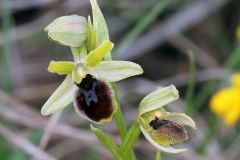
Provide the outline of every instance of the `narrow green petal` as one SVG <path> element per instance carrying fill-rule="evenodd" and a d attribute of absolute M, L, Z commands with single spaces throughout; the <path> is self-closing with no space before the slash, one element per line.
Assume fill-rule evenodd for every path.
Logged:
<path fill-rule="evenodd" d="M 151 93 L 145 97 L 144 97 L 139 106 L 139 115 L 143 115 L 145 113 L 156 110 L 179 98 L 178 90 L 177 90 L 175 86 L 171 85 L 172 86 L 157 89 L 157 90 Z"/>
<path fill-rule="evenodd" d="M 114 45 L 111 41 L 107 40 L 105 41 L 98 47 L 94 50 L 89 53 L 86 58 L 87 63 L 90 67 L 94 67 L 99 64 L 106 54 L 111 51 L 114 46 Z"/>
<path fill-rule="evenodd" d="M 178 153 L 187 151 L 187 149 L 177 149 L 173 147 L 168 146 L 168 147 L 163 146 L 159 144 L 154 140 L 152 138 L 148 132 L 140 125 L 140 128 L 144 136 L 148 141 L 149 142 L 158 149 L 164 152 L 171 153 Z"/>
<path fill-rule="evenodd" d="M 98 76 L 110 82 L 118 81 L 126 78 L 129 77 L 141 74 L 143 73 L 143 70 L 140 65 L 137 64 L 132 62 L 126 61 L 101 61 L 100 64 L 95 67 L 95 71 Z"/>
<path fill-rule="evenodd" d="M 75 64 L 74 62 L 65 61 L 61 61 L 55 62 L 57 61 L 52 61 L 49 63 L 48 70 L 48 71 L 52 73 L 56 73 L 61 75 L 66 74 L 70 74 L 74 68 Z"/>
<path fill-rule="evenodd" d="M 59 87 L 56 90 L 45 103 L 42 108 L 41 111 L 42 115 L 48 115 L 57 112 L 57 111 L 62 109 L 68 105 L 73 101 L 74 94 L 77 88 L 74 84 L 72 78 L 71 74 L 69 74 Z"/>
<path fill-rule="evenodd" d="M 162 118 L 167 120 L 172 121 L 176 123 L 181 125 L 185 125 L 194 128 L 192 129 L 196 129 L 196 127 L 195 123 L 192 119 L 192 118 L 183 113 L 171 112 L 166 112 L 166 116 L 165 114 Z"/>

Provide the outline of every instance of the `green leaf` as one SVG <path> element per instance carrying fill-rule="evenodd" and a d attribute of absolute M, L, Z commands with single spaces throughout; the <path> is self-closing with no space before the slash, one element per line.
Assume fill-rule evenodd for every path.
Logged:
<path fill-rule="evenodd" d="M 114 46 L 114 45 L 111 41 L 107 40 L 105 41 L 99 46 L 94 50 L 89 53 L 86 58 L 86 60 L 89 66 L 94 67 L 99 64 L 106 54 L 111 51 Z"/>
<path fill-rule="evenodd" d="M 48 115 L 56 112 L 62 109 L 68 105 L 73 101 L 74 94 L 77 89 L 78 88 L 74 85 L 71 74 L 70 73 L 62 83 L 50 97 L 43 106 L 41 110 L 42 115 Z"/>
<path fill-rule="evenodd" d="M 138 75 L 143 73 L 143 70 L 140 65 L 137 64 L 132 62 L 126 61 L 101 61 L 100 64 L 95 67 L 95 71 L 99 77 L 100 77 L 108 81 L 108 82 L 112 82 L 121 80 L 132 76 Z"/>
<path fill-rule="evenodd" d="M 139 115 L 143 115 L 145 113 L 159 109 L 163 107 L 169 103 L 179 98 L 179 94 L 178 91 L 174 85 L 170 85 L 169 87 L 160 88 L 146 96 L 147 97 L 144 97 L 139 106 Z"/>
<path fill-rule="evenodd" d="M 112 138 L 110 137 L 106 134 L 100 129 L 91 125 L 91 129 L 93 133 L 94 132 L 97 137 L 102 144 L 110 151 L 115 158 L 115 159 L 119 160 L 123 160 L 123 159 L 119 153 L 119 151 L 117 150 L 119 150 Z"/>
<path fill-rule="evenodd" d="M 141 132 L 140 127 L 139 129 L 139 124 L 136 122 L 134 122 L 130 128 L 128 132 L 126 137 L 124 139 L 124 141 L 123 141 L 120 149 L 121 155 L 126 155 L 128 151 L 130 151 L 134 144 L 138 138 Z"/>
<path fill-rule="evenodd" d="M 63 16 L 56 19 L 44 29 L 46 30 L 44 31 L 48 32 L 48 36 L 53 40 L 63 45 L 69 46 L 72 47 L 77 47 L 81 45 L 86 38 L 87 27 L 87 23 L 86 18 L 81 16 L 75 15 L 72 15 L 68 16 Z"/>
<path fill-rule="evenodd" d="M 48 67 L 48 71 L 52 73 L 56 73 L 61 75 L 66 74 L 70 74 L 74 68 L 75 64 L 74 62 L 65 61 L 61 61 L 55 62 L 57 61 L 51 61 Z"/>

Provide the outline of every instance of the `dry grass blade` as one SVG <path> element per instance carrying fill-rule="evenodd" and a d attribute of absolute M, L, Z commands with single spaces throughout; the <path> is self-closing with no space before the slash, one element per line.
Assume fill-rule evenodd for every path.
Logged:
<path fill-rule="evenodd" d="M 32 109 L 32 107 L 27 105 L 27 104 L 24 103 L 11 96 L 0 90 L 0 102 L 2 102 L 10 106 L 16 106 L 11 108 L 16 111 L 19 115 L 20 114 L 32 117 L 33 119 L 38 120 L 39 118 L 39 117 L 41 118 L 38 113 Z"/>
<path fill-rule="evenodd" d="M 24 138 L 17 135 L 5 127 L 4 125 L 0 124 L 0 134 L 6 139 L 10 142 L 19 147 L 23 149 L 29 154 L 33 156 L 38 157 L 37 159 L 40 160 L 55 160 L 55 158 L 48 154 L 42 150 L 41 150 L 28 141 Z"/>
<path fill-rule="evenodd" d="M 61 12 L 61 14 L 68 14 L 72 12 L 74 10 L 79 9 L 79 7 L 86 6 L 89 2 L 87 4 L 87 0 L 81 1 L 78 3 L 74 2 L 74 0 L 69 0 L 67 1 L 66 1 L 57 8 L 49 11 L 45 13 L 40 17 L 26 24 L 20 25 L 21 26 L 16 26 L 14 29 L 17 34 L 17 35 L 14 36 L 14 32 L 15 31 L 11 30 L 11 39 L 13 42 L 24 38 L 30 37 L 35 35 L 41 31 L 43 31 L 43 27 L 44 29 L 50 21 L 51 22 L 58 14 L 58 12 Z M 0 33 L 0 46 L 3 45 L 2 33 Z M 50 0 L 53 1 L 48 4 L 56 2 L 58 0 Z M 39 0 L 37 1 L 40 3 L 41 3 Z M 19 4 L 22 2 L 20 1 L 18 2 L 20 2 Z M 1 7 L 1 3 L 0 5 Z"/>
<path fill-rule="evenodd" d="M 49 121 L 47 126 L 46 127 L 43 135 L 39 145 L 39 148 L 43 149 L 47 146 L 48 142 L 50 139 L 51 133 L 53 129 L 54 129 L 58 122 L 61 116 L 61 112 L 62 114 L 61 110 L 60 112 L 56 113 L 53 115 L 51 117 Z"/>
<path fill-rule="evenodd" d="M 147 79 L 134 79 L 130 81 L 130 80 L 122 85 L 121 84 L 121 88 L 123 88 L 123 90 L 127 90 L 127 88 L 131 87 L 131 91 L 126 95 L 124 95 L 124 98 L 128 98 L 126 97 L 130 95 L 128 94 L 136 93 L 140 94 L 145 95 L 151 92 L 160 86 L 166 86 L 172 84 L 173 84 L 178 87 L 181 87 L 187 84 L 190 74 L 188 73 L 182 73 L 173 76 L 156 81 L 152 81 Z M 200 83 L 201 82 L 211 81 L 214 80 L 224 80 L 230 76 L 230 71 L 225 69 L 217 68 L 213 68 L 211 69 L 207 69 L 201 70 L 196 72 L 196 82 Z"/>
<path fill-rule="evenodd" d="M 79 141 L 76 141 L 71 139 L 67 139 L 69 140 L 64 140 L 60 142 L 54 146 L 51 147 L 48 151 L 54 155 L 56 155 L 58 159 L 61 159 L 67 156 L 72 154 L 72 153 L 81 151 L 86 146 L 82 145 Z M 93 146 L 90 147 L 92 148 L 105 157 L 107 158 L 104 158 L 109 160 L 113 158 L 112 157 L 110 153 L 106 150 L 99 144 L 99 145 L 96 144 Z"/>

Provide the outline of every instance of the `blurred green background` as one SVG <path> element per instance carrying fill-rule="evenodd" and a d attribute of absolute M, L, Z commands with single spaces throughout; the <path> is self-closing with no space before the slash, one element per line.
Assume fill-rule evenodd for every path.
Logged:
<path fill-rule="evenodd" d="M 240 0 L 234 0 L 98 0 L 109 27 L 111 40 L 116 44 L 112 54 L 114 59 L 129 60 L 136 62 L 142 66 L 145 71 L 143 75 L 125 80 L 118 83 L 122 106 L 127 125 L 135 119 L 138 105 L 142 97 L 154 90 L 159 86 L 165 86 L 173 84 L 180 90 L 181 99 L 167 107 L 172 111 L 183 111 L 192 116 L 196 123 L 198 130 L 190 132 L 191 140 L 182 145 L 188 148 L 188 152 L 173 155 L 163 154 L 163 160 L 238 160 L 240 155 L 240 124 L 230 127 L 223 124 L 221 119 L 214 115 L 209 108 L 209 100 L 214 92 L 221 88 L 229 85 L 229 77 L 240 69 L 240 41 L 236 35 L 236 30 L 240 22 Z M 47 67 L 50 60 L 72 60 L 72 56 L 68 48 L 57 44 L 49 40 L 47 36 L 43 31 L 44 27 L 57 17 L 65 15 L 76 14 L 86 16 L 91 14 L 89 0 L 1 0 L 0 5 L 0 145 L 0 160 L 51 160 L 55 158 L 63 160 L 110 160 L 114 158 L 103 148 L 89 129 L 89 123 L 77 116 L 72 106 L 62 112 L 49 117 L 40 116 L 40 110 L 43 104 L 59 84 L 64 77 L 53 74 L 47 72 Z M 135 146 L 136 153 L 139 160 L 154 159 L 155 149 L 142 136 Z M 116 141 L 120 141 L 116 134 L 116 127 L 114 121 L 104 126 L 105 130 L 112 134 Z"/>

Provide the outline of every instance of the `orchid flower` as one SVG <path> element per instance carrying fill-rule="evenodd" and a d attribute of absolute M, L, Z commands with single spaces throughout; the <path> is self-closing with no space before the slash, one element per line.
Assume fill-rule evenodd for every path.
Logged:
<path fill-rule="evenodd" d="M 142 67 L 135 63 L 127 61 L 102 61 L 103 57 L 113 48 L 113 43 L 107 40 L 102 44 L 94 50 L 87 54 L 85 49 L 79 49 L 81 50 L 79 59 L 74 62 L 64 61 L 57 62 L 55 61 L 51 61 L 48 68 L 48 72 L 56 73 L 61 75 L 65 74 L 67 76 L 63 83 L 59 87 L 52 95 L 43 106 L 41 111 L 43 115 L 48 115 L 53 113 L 65 107 L 69 104 L 74 101 L 76 112 L 92 121 L 97 123 L 101 123 L 106 121 L 110 121 L 113 114 L 115 110 L 114 107 L 114 102 L 107 108 L 113 111 L 106 117 L 101 117 L 97 119 L 91 118 L 90 119 L 91 115 L 85 113 L 82 107 L 77 105 L 76 97 L 76 93 L 80 94 L 78 85 L 81 85 L 81 82 L 90 83 L 88 82 L 94 79 L 99 82 L 104 83 L 109 96 L 112 96 L 112 90 L 108 82 L 113 82 L 117 81 L 133 76 L 143 73 Z M 92 86 L 88 89 L 91 90 Z M 76 50 L 72 52 L 78 52 Z"/>
<path fill-rule="evenodd" d="M 196 129 L 195 123 L 190 117 L 183 113 L 171 112 L 167 112 L 163 107 L 169 103 L 179 98 L 178 90 L 172 84 L 171 86 L 157 89 L 157 90 L 144 97 L 139 106 L 138 119 L 139 124 L 142 132 L 146 139 L 154 146 L 158 149 L 164 152 L 173 153 L 177 153 L 186 151 L 186 149 L 177 149 L 173 147 L 173 146 L 189 139 L 188 131 L 183 126 L 188 126 L 194 129 Z"/>
<path fill-rule="evenodd" d="M 93 24 L 89 15 L 87 21 L 86 18 L 76 15 L 65 16 L 58 18 L 46 27 L 45 30 L 48 34 L 49 38 L 63 45 L 70 47 L 75 61 L 51 61 L 48 67 L 48 71 L 62 75 L 66 75 L 65 79 L 62 83 L 50 97 L 42 107 L 41 112 L 44 115 L 48 115 L 56 112 L 66 107 L 73 101 L 75 109 L 78 114 L 94 123 L 102 123 L 111 121 L 113 115 L 116 110 L 114 97 L 110 82 L 115 82 L 133 76 L 138 75 L 143 73 L 141 66 L 135 63 L 127 61 L 116 61 L 111 59 L 111 50 L 113 49 L 114 45 L 109 39 L 108 31 L 105 20 L 96 1 L 97 0 L 90 0 L 92 8 L 93 18 Z"/>

